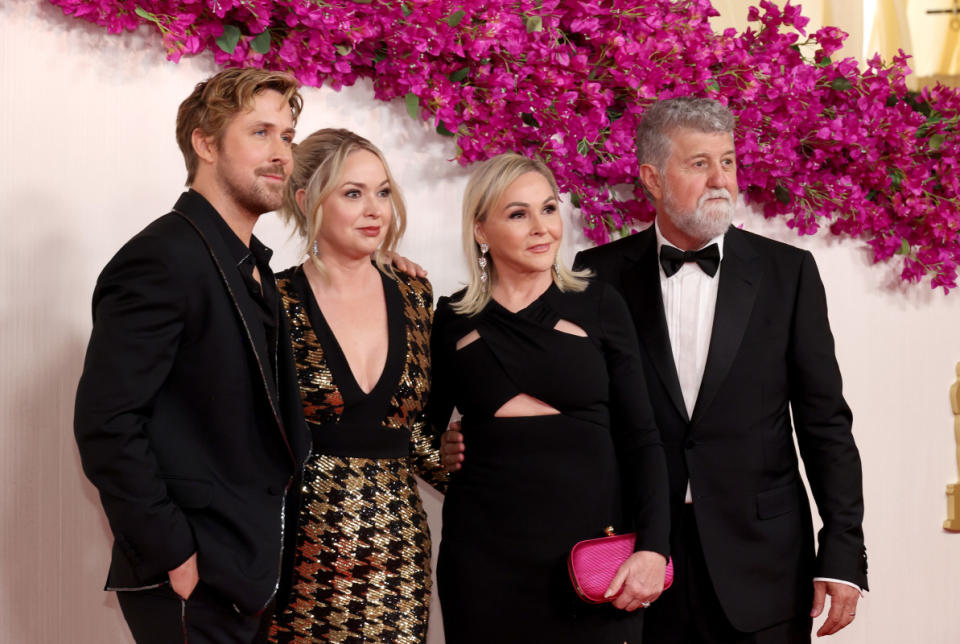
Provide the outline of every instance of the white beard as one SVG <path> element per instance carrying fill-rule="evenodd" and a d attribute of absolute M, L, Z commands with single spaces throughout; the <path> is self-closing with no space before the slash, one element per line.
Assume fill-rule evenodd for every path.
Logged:
<path fill-rule="evenodd" d="M 709 189 L 699 198 L 696 208 L 692 211 L 684 212 L 677 208 L 667 183 L 664 188 L 664 208 L 672 223 L 681 231 L 691 238 L 704 241 L 708 241 L 725 233 L 732 221 L 734 210 L 734 205 L 732 197 L 727 189 Z M 716 198 L 722 198 L 726 201 L 708 201 Z"/>

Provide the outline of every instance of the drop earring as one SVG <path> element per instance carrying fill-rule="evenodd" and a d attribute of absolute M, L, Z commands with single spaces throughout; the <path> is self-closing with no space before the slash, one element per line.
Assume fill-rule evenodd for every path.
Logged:
<path fill-rule="evenodd" d="M 319 249 L 317 240 L 315 238 L 311 244 L 310 251 L 312 255 L 312 256 L 317 257 L 319 253 Z"/>
<path fill-rule="evenodd" d="M 488 262 L 486 257 L 489 247 L 487 243 L 479 243 L 480 256 L 478 259 L 478 263 L 480 270 L 480 280 L 483 287 L 486 288 L 488 284 L 488 273 L 486 269 Z"/>
<path fill-rule="evenodd" d="M 560 268 L 558 259 L 555 258 L 553 265 L 553 269 L 556 281 L 558 286 L 562 287 L 563 283 L 563 279 L 560 273 Z"/>

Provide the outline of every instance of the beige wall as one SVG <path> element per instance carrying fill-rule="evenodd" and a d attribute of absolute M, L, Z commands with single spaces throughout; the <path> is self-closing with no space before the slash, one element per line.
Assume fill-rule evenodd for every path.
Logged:
<path fill-rule="evenodd" d="M 172 134 L 175 108 L 196 82 L 216 70 L 206 56 L 176 65 L 165 61 L 153 38 L 115 37 L 67 18 L 44 1 L 6 0 L 0 5 L 0 259 L 0 365 L 0 619 L 0 644 L 130 642 L 114 598 L 102 590 L 111 539 L 94 491 L 80 471 L 71 431 L 72 401 L 90 325 L 89 299 L 97 273 L 119 245 L 174 202 L 185 174 Z M 952 644 L 960 640 L 955 611 L 960 602 L 960 535 L 947 535 L 939 528 L 945 516 L 944 485 L 957 479 L 951 414 L 946 396 L 960 353 L 960 297 L 900 286 L 891 268 L 871 265 L 862 243 L 818 238 L 799 241 L 815 253 L 826 285 L 834 331 L 865 469 L 866 527 L 873 591 L 865 598 L 855 624 L 832 641 L 849 644 Z M 301 134 L 323 126 L 352 127 L 381 145 L 407 195 L 411 224 L 402 252 L 426 265 L 438 293 L 451 293 L 464 275 L 458 243 L 458 210 L 466 172 L 448 159 L 454 155 L 453 143 L 410 121 L 402 105 L 376 102 L 367 83 L 340 92 L 307 90 Z M 257 233 L 277 250 L 276 268 L 296 262 L 295 246 L 271 214 L 259 224 Z M 745 227 L 796 242 L 781 224 L 745 214 Z M 438 536 L 439 499 L 431 494 L 426 502 Z M 430 643 L 443 642 L 436 613 Z M 566 253 L 583 241 L 573 233 Z"/>

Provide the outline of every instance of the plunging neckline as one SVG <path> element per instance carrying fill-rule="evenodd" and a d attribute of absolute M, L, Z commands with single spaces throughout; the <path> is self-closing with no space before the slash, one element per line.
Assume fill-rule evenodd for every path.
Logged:
<path fill-rule="evenodd" d="M 313 291 L 304 271 L 299 271 L 303 296 L 308 304 L 308 315 L 315 332 L 326 354 L 327 364 L 334 382 L 336 383 L 346 401 L 368 399 L 380 394 L 384 388 L 389 387 L 399 378 L 398 359 L 403 338 L 402 305 L 399 292 L 388 276 L 378 269 L 383 290 L 388 334 L 388 351 L 380 374 L 370 391 L 364 391 L 352 370 L 340 343 L 325 317 L 314 295 Z"/>

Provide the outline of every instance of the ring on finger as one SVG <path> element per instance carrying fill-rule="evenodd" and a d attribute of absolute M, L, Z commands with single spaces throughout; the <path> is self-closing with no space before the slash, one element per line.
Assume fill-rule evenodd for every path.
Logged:
<path fill-rule="evenodd" d="M 645 601 L 640 603 L 643 608 L 648 608 L 651 604 L 651 602 L 647 601 Z"/>

